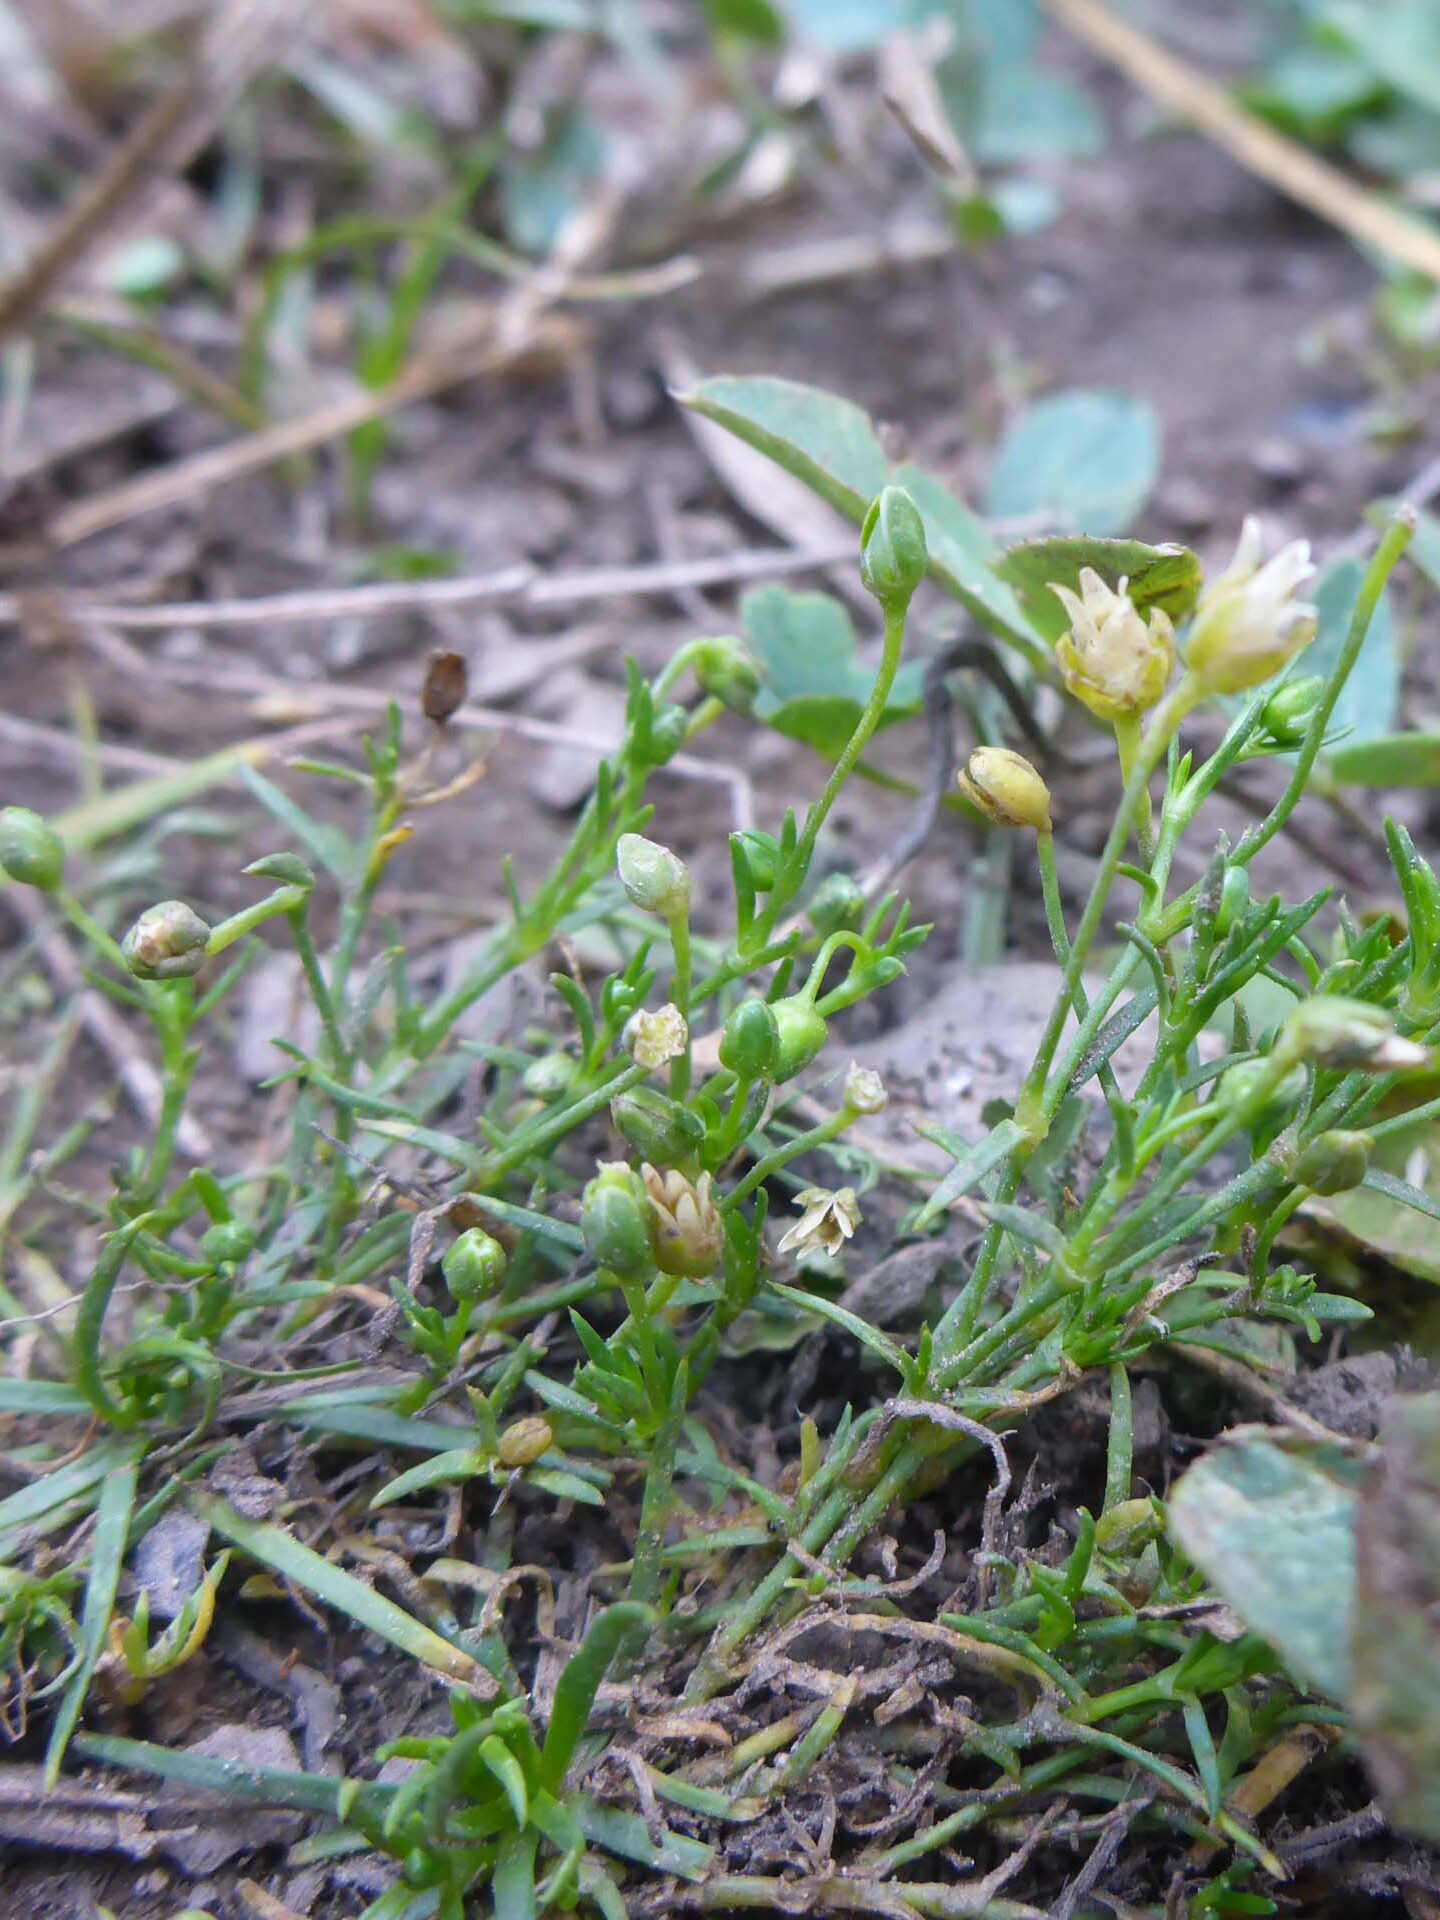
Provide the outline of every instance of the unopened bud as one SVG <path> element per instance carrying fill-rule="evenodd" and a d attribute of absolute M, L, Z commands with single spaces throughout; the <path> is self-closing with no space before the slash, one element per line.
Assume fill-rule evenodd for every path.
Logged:
<path fill-rule="evenodd" d="M 536 1462 L 554 1446 L 554 1433 L 548 1421 L 541 1416 L 529 1416 L 511 1423 L 499 1436 L 497 1450 L 498 1464 L 507 1469 L 519 1469 Z"/>
<path fill-rule="evenodd" d="M 1165 1534 L 1164 1510 L 1153 1497 L 1140 1497 L 1119 1502 L 1104 1512 L 1096 1523 L 1096 1544 L 1102 1551 L 1122 1555 L 1134 1551 Z"/>
<path fill-rule="evenodd" d="M 1323 1196 L 1335 1195 L 1362 1185 L 1368 1171 L 1373 1140 L 1366 1132 L 1335 1129 L 1321 1134 L 1304 1148 L 1292 1168 L 1295 1182 Z"/>
<path fill-rule="evenodd" d="M 970 755 L 965 768 L 956 776 L 959 790 L 992 824 L 1015 829 L 1031 828 L 1046 835 L 1052 831 L 1049 787 L 1029 760 L 1011 749 L 999 747 L 978 747 Z"/>
<path fill-rule="evenodd" d="M 779 1023 L 774 1008 L 757 997 L 751 996 L 739 1001 L 726 1019 L 719 1042 L 719 1058 L 722 1066 L 746 1082 L 773 1077 L 777 1070 L 780 1051 Z"/>
<path fill-rule="evenodd" d="M 170 899 L 145 910 L 122 941 L 122 952 L 131 973 L 142 980 L 166 980 L 195 976 L 203 967 L 211 929 L 185 902 Z"/>
<path fill-rule="evenodd" d="M 691 652 L 692 667 L 697 683 L 706 694 L 721 701 L 731 711 L 747 717 L 752 711 L 762 683 L 760 669 L 751 651 L 744 641 L 734 636 L 707 638 L 695 644 Z"/>
<path fill-rule="evenodd" d="M 63 844 L 56 832 L 41 815 L 28 808 L 13 806 L 0 810 L 0 867 L 15 882 L 47 892 L 53 891 L 61 882 L 65 857 Z"/>
<path fill-rule="evenodd" d="M 887 613 L 902 612 L 924 576 L 929 562 L 923 520 L 911 497 L 900 486 L 886 486 L 869 507 L 862 528 L 861 580 L 867 590 L 876 598 Z"/>
<path fill-rule="evenodd" d="M 244 1261 L 254 1249 L 257 1237 L 254 1229 L 244 1221 L 230 1220 L 212 1224 L 202 1235 L 199 1244 L 200 1257 L 215 1267 L 237 1265 Z"/>
<path fill-rule="evenodd" d="M 667 1168 L 694 1156 L 704 1139 L 704 1122 L 681 1103 L 669 1099 L 652 1089 L 642 1087 L 616 1097 L 610 1107 L 612 1120 L 623 1139 L 643 1160 Z"/>
<path fill-rule="evenodd" d="M 506 1270 L 507 1258 L 500 1241 L 476 1226 L 460 1233 L 442 1257 L 441 1268 L 445 1284 L 452 1297 L 462 1300 L 483 1297 L 497 1288 Z"/>
<path fill-rule="evenodd" d="M 650 764 L 657 767 L 667 764 L 684 745 L 689 735 L 690 715 L 686 708 L 677 704 L 667 704 L 655 713 L 651 734 Z"/>
<path fill-rule="evenodd" d="M 828 1033 L 827 1024 L 816 1008 L 814 1002 L 803 994 L 797 994 L 775 1004 L 773 1009 L 777 1025 L 778 1047 L 774 1078 L 778 1082 L 786 1081 L 809 1065 L 823 1049 Z"/>
<path fill-rule="evenodd" d="M 540 1056 L 529 1064 L 522 1075 L 521 1084 L 525 1094 L 550 1104 L 564 1097 L 574 1085 L 579 1067 L 572 1056 L 557 1050 Z"/>
<path fill-rule="evenodd" d="M 600 1267 L 626 1277 L 646 1272 L 653 1263 L 649 1224 L 650 1207 L 642 1179 L 624 1162 L 601 1163 L 594 1178 L 588 1183 L 582 1199 L 581 1228 L 585 1246 Z"/>
<path fill-rule="evenodd" d="M 1240 1062 L 1226 1070 L 1217 1081 L 1212 1103 L 1222 1111 L 1233 1114 L 1245 1113 L 1257 1118 L 1293 1104 L 1303 1093 L 1305 1085 L 1304 1071 L 1298 1066 L 1278 1077 L 1268 1059 L 1255 1059 Z"/>
<path fill-rule="evenodd" d="M 649 1072 L 654 1072 L 684 1053 L 688 1040 L 688 1030 L 685 1020 L 674 1003 L 668 1003 L 654 1011 L 641 1010 L 633 1015 L 626 1028 L 627 1043 L 634 1063 Z"/>
<path fill-rule="evenodd" d="M 1267 681 L 1315 636 L 1316 609 L 1296 597 L 1299 588 L 1313 573 L 1308 542 L 1295 540 L 1261 564 L 1262 535 L 1257 519 L 1246 518 L 1233 560 L 1201 597 L 1186 648 L 1186 669 L 1208 694 L 1229 694 L 1246 691 Z"/>
<path fill-rule="evenodd" d="M 807 917 L 813 929 L 823 937 L 842 928 L 853 928 L 865 913 L 866 901 L 863 889 L 851 875 L 837 872 L 829 874 L 818 888 L 807 910 Z"/>
<path fill-rule="evenodd" d="M 1099 718 L 1113 723 L 1142 714 L 1158 703 L 1174 668 L 1175 654 L 1173 631 L 1169 617 L 1157 607 L 1144 617 L 1129 596 L 1124 578 L 1114 590 L 1092 568 L 1082 567 L 1079 574 L 1080 595 L 1059 583 L 1050 583 L 1050 589 L 1063 604 L 1072 624 L 1057 644 L 1057 660 L 1067 689 Z"/>
<path fill-rule="evenodd" d="M 465 702 L 468 692 L 468 671 L 464 657 L 455 651 L 438 649 L 431 652 L 427 661 L 422 687 L 421 704 L 425 717 L 438 725 L 443 725 Z"/>
<path fill-rule="evenodd" d="M 617 870 L 626 893 L 634 906 L 668 920 L 688 910 L 690 895 L 689 875 L 684 863 L 667 848 L 638 834 L 630 833 L 621 836 L 617 846 Z"/>
<path fill-rule="evenodd" d="M 778 871 L 779 847 L 773 836 L 758 830 L 748 829 L 731 835 L 731 846 L 742 860 L 751 884 L 757 893 L 767 892 L 774 886 Z"/>
<path fill-rule="evenodd" d="M 1431 1060 L 1430 1050 L 1397 1034 L 1388 1014 L 1378 1007 L 1344 997 L 1319 995 L 1301 1003 L 1287 1019 L 1275 1048 L 1275 1057 L 1313 1061 L 1326 1068 L 1381 1074 L 1426 1066 Z"/>
<path fill-rule="evenodd" d="M 1324 676 L 1308 676 L 1290 682 L 1278 689 L 1265 703 L 1261 717 L 1263 727 L 1277 745 L 1288 747 L 1297 746 L 1303 741 L 1314 713 L 1324 694 L 1328 683 Z"/>
<path fill-rule="evenodd" d="M 844 1104 L 858 1114 L 872 1116 L 881 1113 L 888 1103 L 888 1094 L 881 1076 L 872 1069 L 866 1069 L 852 1062 L 844 1084 Z"/>
<path fill-rule="evenodd" d="M 662 1171 L 646 1164 L 641 1171 L 651 1210 L 652 1247 L 656 1264 L 668 1275 L 702 1279 L 714 1271 L 724 1250 L 724 1223 L 714 1199 L 712 1176 L 706 1171 L 693 1183 L 677 1170 Z"/>

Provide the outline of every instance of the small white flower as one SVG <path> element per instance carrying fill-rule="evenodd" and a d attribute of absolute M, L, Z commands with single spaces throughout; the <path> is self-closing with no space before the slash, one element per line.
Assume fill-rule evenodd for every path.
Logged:
<path fill-rule="evenodd" d="M 652 1012 L 642 1010 L 633 1015 L 627 1027 L 627 1039 L 632 1060 L 648 1072 L 653 1072 L 682 1055 L 689 1039 L 687 1025 L 678 1008 L 671 1002 Z"/>
<path fill-rule="evenodd" d="M 1247 516 L 1233 560 L 1206 591 L 1199 604 L 1186 651 L 1186 667 L 1210 694 L 1236 693 L 1260 685 L 1283 667 L 1314 635 L 1317 617 L 1314 605 L 1297 599 L 1298 588 L 1314 574 L 1308 541 L 1294 540 L 1261 565 L 1262 537 L 1258 520 Z"/>
<path fill-rule="evenodd" d="M 1057 643 L 1057 658 L 1067 689 L 1099 718 L 1113 722 L 1143 713 L 1160 701 L 1175 661 L 1173 631 L 1168 616 L 1157 607 L 1145 618 L 1128 595 L 1126 579 L 1114 590 L 1092 569 L 1085 566 L 1079 572 L 1080 595 L 1058 582 L 1049 585 L 1071 618 L 1070 630 Z"/>
<path fill-rule="evenodd" d="M 855 1191 L 849 1187 L 836 1191 L 813 1187 L 801 1191 L 795 1198 L 794 1204 L 804 1209 L 802 1216 L 784 1235 L 777 1248 L 780 1253 L 795 1252 L 802 1255 L 820 1250 L 833 1257 L 841 1251 L 860 1223 L 861 1216 Z"/>
<path fill-rule="evenodd" d="M 844 1084 L 844 1104 L 861 1115 L 876 1115 L 884 1110 L 888 1102 L 888 1094 L 881 1076 L 873 1070 L 863 1068 L 852 1062 Z"/>

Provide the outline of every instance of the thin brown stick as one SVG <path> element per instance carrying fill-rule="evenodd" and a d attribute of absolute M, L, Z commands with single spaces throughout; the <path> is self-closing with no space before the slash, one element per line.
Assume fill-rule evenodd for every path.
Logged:
<path fill-rule="evenodd" d="M 1115 14 L 1100 0 L 1046 0 L 1049 13 L 1158 103 L 1225 149 L 1239 164 L 1315 215 L 1398 263 L 1440 283 L 1440 237 L 1425 224 L 1392 207 L 1336 167 L 1287 138 L 1239 105 L 1222 89 Z"/>

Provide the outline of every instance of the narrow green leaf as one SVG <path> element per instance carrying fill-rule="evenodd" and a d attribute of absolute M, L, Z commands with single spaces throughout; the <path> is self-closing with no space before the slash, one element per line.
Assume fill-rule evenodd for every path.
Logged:
<path fill-rule="evenodd" d="M 703 1880 L 716 1856 L 714 1847 L 666 1830 L 652 1838 L 643 1819 L 615 1807 L 604 1805 L 583 1794 L 573 1794 L 568 1801 L 587 1840 L 608 1852 L 656 1872 L 671 1874 L 691 1882 Z"/>
<path fill-rule="evenodd" d="M 109 1472 L 100 1491 L 89 1572 L 79 1629 L 78 1659 L 59 1706 L 46 1749 L 44 1779 L 47 1792 L 55 1787 L 67 1746 L 77 1724 L 94 1671 L 105 1646 L 123 1562 L 144 1448 L 138 1441 L 125 1449 L 124 1456 Z"/>
<path fill-rule="evenodd" d="M 916 1231 L 923 1230 L 957 1199 L 970 1191 L 988 1174 L 1001 1164 L 1026 1138 L 1024 1130 L 1012 1119 L 1005 1119 L 970 1148 L 942 1178 L 916 1218 L 914 1225 Z"/>
<path fill-rule="evenodd" d="M 877 1328 L 846 1308 L 821 1296 L 771 1280 L 766 1289 L 788 1304 L 827 1320 L 849 1334 L 904 1377 L 908 1371 L 909 1357 L 897 1344 Z"/>
<path fill-rule="evenodd" d="M 615 1654 L 631 1633 L 655 1619 L 652 1608 L 632 1602 L 621 1602 L 603 1609 L 594 1619 L 579 1649 L 569 1660 L 559 1679 L 541 1755 L 540 1782 L 554 1793 L 560 1790 L 586 1725 L 599 1686 Z"/>
<path fill-rule="evenodd" d="M 279 1526 L 244 1518 L 224 1500 L 208 1493 L 193 1493 L 186 1495 L 193 1510 L 215 1530 L 254 1559 L 426 1665 L 488 1697 L 495 1687 L 471 1655 L 456 1647 L 355 1576 L 320 1555 Z"/>

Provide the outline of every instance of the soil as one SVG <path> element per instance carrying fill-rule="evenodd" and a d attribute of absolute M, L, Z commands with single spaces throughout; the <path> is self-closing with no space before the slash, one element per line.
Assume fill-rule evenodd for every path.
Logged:
<path fill-rule="evenodd" d="M 702 370 L 783 373 L 847 394 L 873 412 L 888 438 L 974 494 L 998 429 L 1025 393 L 1072 385 L 1121 385 L 1154 403 L 1164 427 L 1164 479 L 1137 532 L 1194 543 L 1208 564 L 1227 558 L 1243 512 L 1260 512 L 1273 539 L 1308 535 L 1323 553 L 1352 534 L 1368 501 L 1398 490 L 1435 450 L 1419 433 L 1435 392 L 1410 388 L 1410 432 L 1379 437 L 1372 272 L 1339 235 L 1287 206 L 1199 138 L 1154 135 L 1133 97 L 1100 72 L 1087 72 L 1111 125 L 1104 157 L 1064 171 L 1064 216 L 1048 231 L 983 253 L 749 299 L 725 262 L 842 228 L 825 193 L 801 191 L 776 212 L 697 247 L 710 269 L 697 288 L 638 307 L 586 309 L 584 352 L 566 368 L 463 386 L 396 419 L 365 537 L 346 529 L 341 462 L 323 450 L 298 481 L 267 473 L 34 561 L 13 583 L 34 595 L 24 627 L 0 640 L 0 699 L 8 713 L 45 730 L 71 726 L 78 661 L 108 747 L 186 759 L 266 728 L 296 683 L 324 716 L 338 687 L 385 688 L 412 704 L 426 650 L 453 646 L 468 657 L 477 691 L 510 714 L 602 738 L 613 725 L 624 652 L 652 671 L 692 633 L 734 627 L 732 592 L 604 599 L 552 616 L 495 609 L 351 624 L 132 634 L 123 643 L 52 626 L 50 588 L 142 584 L 150 598 L 209 600 L 343 584 L 376 546 L 447 552 L 461 574 L 528 562 L 556 572 L 726 553 L 772 540 L 717 480 L 664 387 L 676 347 Z M 327 1769 L 362 1765 L 382 1738 L 438 1724 L 442 1704 L 405 1662 L 377 1657 L 278 1601 L 266 1601 L 123 1722 L 128 1732 L 182 1746 L 233 1727 L 282 1733 Z M 566 834 L 594 749 L 497 732 L 485 741 L 486 777 L 465 801 L 431 812 L 391 873 L 386 900 L 443 965 L 456 942 L 503 911 L 497 852 L 534 875 Z M 185 1907 L 226 1920 L 291 1913 L 342 1920 L 377 1889 L 282 1867 L 254 1830 L 242 1848 L 198 1869 L 168 1840 L 142 1856 L 0 1847 L 3 1911 L 42 1920 L 166 1920 Z M 205 445 L 215 429 L 193 406 L 166 407 L 164 384 L 47 341 L 39 355 L 28 496 L 38 517 Z M 1350 1821 L 1331 1846 L 1315 1842 L 1285 1897 L 1311 1916 L 1437 1910 L 1435 1862 L 1363 1825 L 1366 1790 L 1354 1770 L 1331 1769 L 1321 1797 L 1295 1789 L 1270 1840 Z M 797 1404 L 825 1426 L 866 1383 L 836 1339 L 763 1371 L 738 1362 L 714 1383 L 704 1412 L 765 1481 L 782 1467 L 768 1430 L 791 1431 Z M 886 1017 L 898 1020 L 942 1003 L 954 980 L 975 848 L 966 827 L 947 818 L 906 875 L 919 918 L 937 923 Z M 1101 1469 L 1105 1409 L 1081 1397 L 1038 1420 L 1015 1459 L 1047 1462 L 1016 1525 L 1035 1546 L 1065 1525 Z M 705 761 L 743 768 L 762 823 L 815 789 L 818 763 L 781 739 L 726 721 L 696 751 Z M 692 863 L 700 903 L 724 884 L 723 783 L 668 774 L 657 782 L 657 833 Z M 246 899 L 237 850 L 195 819 L 148 854 L 167 891 L 220 911 Z M 563 1568 L 557 1633 L 566 1634 L 587 1573 L 627 1550 L 612 1519 L 568 1536 L 542 1511 L 520 1511 L 513 1559 Z M 1164 1401 L 1150 1389 L 1140 1465 L 1158 1489 L 1233 1409 L 1190 1379 Z M 924 1563 L 934 1532 L 971 1540 L 985 1480 L 977 1470 L 905 1515 L 895 1548 L 902 1573 Z M 856 785 L 833 817 L 824 858 L 856 867 L 879 853 L 906 815 L 905 801 Z M 40 809 L 74 803 L 76 767 L 46 733 L 4 735 L 9 789 Z M 333 1498 L 350 1457 L 306 1452 L 282 1431 L 257 1466 L 295 1497 Z M 867 184 L 844 209 L 846 228 L 876 233 L 931 204 L 910 171 Z M 254 1146 L 253 1096 L 203 1094 L 198 1117 L 222 1141 Z M 1061 835 L 1080 871 L 1099 841 L 1102 799 L 1078 787 Z M 1048 1850 L 1009 1892 L 1052 1901 L 1084 1856 Z M 1433 707 L 1437 628 L 1427 609 L 1410 663 L 1412 713 Z M 1044 954 L 1039 908 L 1020 875 L 1009 924 L 1012 952 Z M 1164 1900 L 1164 1873 L 1122 1850 L 1112 1883 L 1133 1899 Z M 126 1128 L 122 1114 L 68 1174 L 78 1186 L 101 1182 Z M 1358 834 L 1339 850 L 1360 875 L 1361 905 L 1385 895 L 1377 850 Z M 922 1589 L 938 1603 L 971 1572 L 958 1544 Z M 73 1114 L 109 1079 L 106 1064 L 87 1053 L 89 1081 L 65 1092 Z M 195 803 L 233 826 L 243 815 L 233 788 Z M 268 705 L 225 683 L 239 671 L 272 680 Z M 244 815 L 252 855 L 275 845 L 278 832 Z M 906 771 L 916 744 L 892 738 L 882 758 Z M 20 1066 L 32 1056 L 26 1032 L 8 1036 Z M 203 1829 L 213 1814 L 165 1816 Z M 883 1545 L 862 1566 L 885 1574 Z M 479 1552 L 473 1515 L 461 1543 Z"/>

